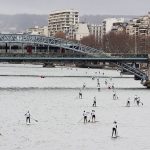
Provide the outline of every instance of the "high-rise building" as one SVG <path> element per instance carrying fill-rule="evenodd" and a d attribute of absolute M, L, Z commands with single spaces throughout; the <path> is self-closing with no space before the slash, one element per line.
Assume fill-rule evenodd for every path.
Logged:
<path fill-rule="evenodd" d="M 48 28 L 49 36 L 55 36 L 56 33 L 61 31 L 62 33 L 63 31 L 66 36 L 66 38 L 73 39 L 75 38 L 76 32 L 78 28 L 79 20 L 79 12 L 74 10 L 64 10 L 60 11 L 56 11 L 52 12 L 49 14 L 48 23 Z"/>

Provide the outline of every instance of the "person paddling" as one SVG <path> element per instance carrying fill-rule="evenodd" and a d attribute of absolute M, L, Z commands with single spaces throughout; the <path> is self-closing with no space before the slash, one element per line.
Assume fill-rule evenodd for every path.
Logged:
<path fill-rule="evenodd" d="M 140 102 L 142 106 L 143 104 L 140 99 L 140 97 L 138 97 L 136 101 L 138 107 L 139 106 Z"/>
<path fill-rule="evenodd" d="M 30 116 L 31 116 L 29 112 L 29 111 L 25 114 L 26 118 L 26 124 L 28 124 L 29 123 L 30 125 Z"/>
<path fill-rule="evenodd" d="M 84 111 L 83 114 L 84 119 L 84 123 L 87 123 L 87 112 Z"/>
<path fill-rule="evenodd" d="M 117 122 L 115 121 L 113 122 L 112 133 L 112 138 L 116 138 L 117 136 Z"/>
<path fill-rule="evenodd" d="M 129 107 L 130 107 L 130 96 L 127 100 L 126 106 Z"/>
<path fill-rule="evenodd" d="M 79 99 L 82 99 L 82 92 L 80 90 L 79 95 Z"/>
<path fill-rule="evenodd" d="M 95 118 L 96 118 L 95 114 L 95 110 L 92 110 L 91 114 L 92 120 L 92 122 L 95 122 Z"/>
<path fill-rule="evenodd" d="M 85 89 L 86 88 L 86 84 L 84 83 L 82 87 L 82 89 Z"/>
<path fill-rule="evenodd" d="M 93 107 L 96 107 L 96 97 L 94 97 L 93 103 Z"/>

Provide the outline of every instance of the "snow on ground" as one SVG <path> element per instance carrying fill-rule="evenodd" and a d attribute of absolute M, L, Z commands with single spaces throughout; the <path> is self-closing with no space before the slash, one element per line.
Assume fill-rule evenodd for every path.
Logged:
<path fill-rule="evenodd" d="M 150 150 L 150 144 L 148 139 L 150 139 L 150 118 L 149 120 L 150 112 L 150 102 L 149 100 L 150 94 L 149 90 L 142 86 L 139 81 L 136 81 L 132 78 L 121 78 L 119 72 L 110 70 L 85 69 L 55 68 L 43 68 L 40 66 L 28 65 L 0 64 L 0 104 L 1 108 L 0 119 L 1 117 L 0 126 L 0 133 L 2 134 L 0 137 L 0 149 L 5 150 L 82 150 Z M 90 112 L 94 109 L 96 112 L 96 120 L 99 122 L 83 124 L 82 116 L 84 110 Z M 118 123 L 118 133 L 120 137 L 116 139 L 111 139 L 111 134 L 112 124 L 115 119 Z M 119 95 L 119 100 L 113 100 L 113 90 L 108 88 L 105 84 L 106 79 L 112 86 L 113 82 L 116 88 L 115 92 Z M 26 125 L 24 114 L 29 110 L 34 119 L 39 120 L 36 122 L 32 119 L 30 125 Z M 136 93 L 139 96 L 144 104 L 143 106 L 137 107 L 133 101 L 133 98 Z M 93 81 L 90 76 L 96 76 L 100 77 L 101 91 L 98 93 L 97 86 L 97 77 Z M 131 107 L 125 107 L 128 97 L 132 98 Z M 94 108 L 92 106 L 94 96 L 96 96 L 98 107 Z M 79 99 L 77 95 L 82 88 L 83 99 Z M 82 87 L 85 82 L 86 87 L 83 91 Z M 46 77 L 41 79 L 41 75 Z M 14 76 L 16 75 L 23 75 L 21 76 Z"/>

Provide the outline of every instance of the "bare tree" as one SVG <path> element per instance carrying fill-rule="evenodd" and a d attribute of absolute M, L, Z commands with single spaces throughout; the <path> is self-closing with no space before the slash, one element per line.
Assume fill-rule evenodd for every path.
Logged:
<path fill-rule="evenodd" d="M 85 45 L 99 49 L 100 47 L 101 49 L 101 42 L 96 39 L 94 35 L 88 35 L 90 36 L 86 36 L 81 39 L 80 42 Z"/>
<path fill-rule="evenodd" d="M 66 39 L 66 36 L 64 32 L 60 31 L 56 33 L 55 36 L 55 37 L 59 38 Z"/>
<path fill-rule="evenodd" d="M 113 53 L 133 53 L 134 51 L 133 52 L 134 48 L 134 41 L 133 37 L 130 36 L 124 32 L 118 33 L 118 34 L 111 32 L 110 33 L 104 36 L 103 39 L 103 48 L 106 52 Z"/>

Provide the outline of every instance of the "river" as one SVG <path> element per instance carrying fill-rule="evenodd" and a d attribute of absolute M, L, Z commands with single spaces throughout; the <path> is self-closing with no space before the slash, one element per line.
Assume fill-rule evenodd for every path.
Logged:
<path fill-rule="evenodd" d="M 0 149 L 5 150 L 51 150 L 114 150 L 150 150 L 150 142 L 147 140 L 150 139 L 150 102 L 149 100 L 150 94 L 149 90 L 142 86 L 139 81 L 134 80 L 133 76 L 121 75 L 119 71 L 112 70 L 71 68 L 67 67 L 49 68 L 44 68 L 40 65 L 22 64 L 0 64 L 0 119 L 1 117 L 0 126 L 0 134 L 1 132 L 0 141 Z M 84 124 L 82 119 L 82 115 L 84 110 L 88 112 L 95 110 L 97 122 Z M 119 137 L 116 139 L 111 139 L 111 133 L 112 125 L 114 120 L 116 120 L 118 124 L 118 133 Z M 26 125 L 24 114 L 29 110 L 32 116 L 30 125 Z M 144 105 L 137 106 L 134 102 L 134 97 L 136 95 L 140 98 Z M 125 107 L 127 100 L 130 96 L 131 102 L 131 107 Z M 97 107 L 92 107 L 94 95 L 96 97 Z M 113 93 L 117 94 L 118 98 L 117 100 L 113 100 Z M 79 100 L 79 91 L 82 91 L 83 98 Z M 100 85 L 100 91 L 98 91 L 97 83 L 99 79 Z M 115 89 L 109 89 L 108 86 L 111 86 L 114 85 Z M 87 86 L 83 90 L 83 83 Z M 105 83 L 107 80 L 107 86 Z M 90 118 L 90 112 L 88 117 Z"/>

